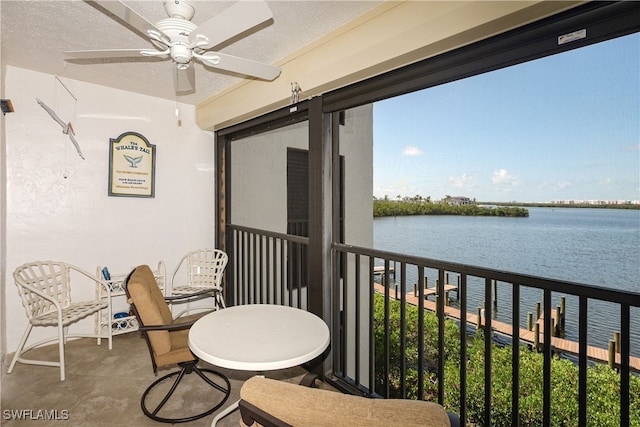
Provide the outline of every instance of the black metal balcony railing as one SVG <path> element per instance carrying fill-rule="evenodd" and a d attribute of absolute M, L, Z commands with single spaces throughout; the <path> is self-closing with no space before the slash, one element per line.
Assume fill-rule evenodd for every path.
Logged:
<path fill-rule="evenodd" d="M 630 418 L 630 378 L 639 360 L 631 355 L 632 311 L 636 318 L 640 307 L 640 294 L 537 277 L 339 244 L 333 244 L 332 306 L 332 336 L 333 376 L 368 396 L 390 397 L 389 371 L 392 351 L 400 352 L 399 383 L 400 397 L 407 398 L 408 371 L 417 370 L 417 396 L 423 396 L 425 379 L 435 378 L 437 385 L 437 400 L 443 404 L 445 396 L 445 319 L 454 319 L 462 332 L 478 327 L 487 338 L 503 333 L 502 344 L 511 345 L 511 409 L 512 425 L 519 425 L 520 401 L 520 353 L 523 342 L 541 352 L 544 358 L 542 380 L 542 425 L 552 425 L 552 358 L 558 350 L 552 341 L 555 330 L 553 300 L 569 298 L 577 320 L 577 349 L 572 350 L 578 369 L 578 425 L 587 425 L 587 369 L 593 362 L 594 355 L 588 345 L 587 325 L 600 315 L 596 303 L 603 302 L 614 306 L 619 318 L 619 345 L 611 363 L 619 373 L 620 426 L 628 426 Z M 307 309 L 306 267 L 288 265 L 306 261 L 307 238 L 230 225 L 227 242 L 230 261 L 227 271 L 227 297 L 234 305 L 260 302 L 288 305 Z M 492 376 L 496 367 L 492 366 L 493 341 L 488 338 L 484 343 L 484 425 L 491 425 Z M 425 334 L 424 313 L 430 310 L 437 314 L 437 358 L 434 371 L 428 373 L 424 342 Z M 532 322 L 523 309 L 523 302 L 540 293 L 542 297 L 540 328 L 533 339 L 524 324 Z M 458 372 L 459 414 L 462 420 L 467 419 L 468 376 L 466 363 L 460 363 Z M 411 305 L 418 308 L 417 349 L 407 349 L 408 322 L 407 311 Z M 374 311 L 375 294 L 384 299 L 383 343 L 376 343 Z M 466 361 L 471 337 L 466 333 L 459 333 L 458 360 Z M 390 305 L 392 301 L 400 306 L 400 321 L 390 330 Z M 417 350 L 417 364 L 408 367 L 406 353 Z M 448 292 L 455 295 L 454 308 L 449 307 L 447 298 L 434 297 Z M 398 331 L 400 336 L 400 347 L 391 349 L 391 338 Z M 446 281 L 451 274 L 456 276 L 456 290 L 448 288 Z M 430 279 L 433 284 L 428 290 L 423 286 L 411 287 L 415 283 L 424 283 Z M 497 291 L 504 300 L 498 317 Z M 376 377 L 382 371 L 383 383 Z M 505 324 L 510 334 L 502 332 Z"/>
<path fill-rule="evenodd" d="M 227 284 L 226 297 L 235 305 L 254 303 L 264 303 L 284 305 L 305 309 L 308 307 L 306 298 L 307 274 L 307 255 L 308 237 L 271 232 L 235 225 L 228 225 L 227 251 L 229 256 L 229 262 L 226 275 Z"/>

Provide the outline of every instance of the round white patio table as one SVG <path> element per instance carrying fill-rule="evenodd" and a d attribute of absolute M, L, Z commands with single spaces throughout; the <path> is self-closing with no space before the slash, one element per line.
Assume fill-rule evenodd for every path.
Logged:
<path fill-rule="evenodd" d="M 249 371 L 261 372 L 293 367 L 309 361 L 322 354 L 329 345 L 330 335 L 328 327 L 322 319 L 315 315 L 306 311 L 286 306 L 263 304 L 250 304 L 230 307 L 213 312 L 196 321 L 190 329 L 188 341 L 191 351 L 200 359 L 219 367 Z M 211 425 L 215 426 L 218 421 L 238 407 L 237 402 L 217 414 Z"/>

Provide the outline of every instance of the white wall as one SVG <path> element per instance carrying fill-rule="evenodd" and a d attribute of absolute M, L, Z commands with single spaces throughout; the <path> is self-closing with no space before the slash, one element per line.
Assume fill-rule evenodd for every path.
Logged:
<path fill-rule="evenodd" d="M 303 122 L 232 142 L 231 155 L 231 223 L 281 233 L 287 233 L 287 147 L 308 150 L 308 122 Z"/>
<path fill-rule="evenodd" d="M 345 243 L 358 246 L 373 247 L 373 203 L 372 199 L 373 189 L 373 103 L 353 108 L 345 111 L 345 125 L 339 127 L 340 135 L 340 154 L 345 157 Z"/>
<path fill-rule="evenodd" d="M 231 177 L 232 202 L 230 223 L 286 234 L 287 225 L 287 147 L 308 150 L 308 122 L 303 122 L 232 142 Z M 368 246 L 373 244 L 372 190 L 373 186 L 373 108 L 370 104 L 346 111 L 346 126 L 340 126 L 340 153 L 345 159 L 345 221 L 346 242 L 350 244 Z"/>
<path fill-rule="evenodd" d="M 6 327 L 4 306 L 1 302 L 5 300 L 4 286 L 5 280 L 4 280 L 6 268 L 5 251 L 5 239 L 2 237 L 6 235 L 6 231 L 5 188 L 6 169 L 5 152 L 5 122 L 6 114 L 0 115 L 0 152 L 2 155 L 0 156 L 0 363 L 3 359 L 3 356 L 6 352 L 6 341 L 1 338 L 5 336 Z M 5 100 L 5 75 L 6 67 L 2 66 L 2 47 L 0 44 L 0 98 Z M 0 17 L 2 13 L 2 4 L 0 1 Z M 2 370 L 0 370 L 0 382 L 2 377 Z M 2 29 L 1 19 L 0 21 L 0 33 Z"/>
<path fill-rule="evenodd" d="M 212 246 L 214 242 L 214 135 L 200 129 L 195 122 L 195 107 L 179 103 L 180 124 L 176 116 L 176 102 L 141 95 L 71 80 L 62 80 L 77 100 L 76 102 L 55 76 L 7 66 L 5 96 L 12 99 L 16 112 L 5 117 L 3 131 L 6 141 L 6 201 L 6 235 L 1 238 L 6 247 L 6 273 L 2 279 L 6 334 L 3 338 L 7 353 L 14 352 L 27 322 L 12 276 L 13 270 L 23 263 L 36 260 L 60 260 L 76 265 L 93 273 L 98 265 L 107 265 L 112 273 L 127 272 L 135 265 L 148 264 L 155 268 L 159 260 L 165 261 L 169 275 L 183 254 L 192 249 Z M 109 156 L 109 139 L 130 131 L 140 133 L 156 146 L 156 179 L 155 198 L 108 197 L 107 192 Z M 82 160 L 60 128 L 36 102 L 36 96 L 54 109 L 62 119 L 72 123 L 86 160 Z M 74 294 L 74 298 L 93 297 L 94 291 L 92 287 Z M 90 319 L 79 326 L 84 329 L 93 329 Z M 44 335 L 34 330 L 35 338 L 51 335 L 52 331 Z"/>

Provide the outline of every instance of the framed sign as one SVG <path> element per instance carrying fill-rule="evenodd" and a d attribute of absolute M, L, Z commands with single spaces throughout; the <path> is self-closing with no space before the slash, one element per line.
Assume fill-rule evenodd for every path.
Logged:
<path fill-rule="evenodd" d="M 109 185 L 108 192 L 109 196 L 148 197 L 155 197 L 155 171 L 156 147 L 148 142 L 144 136 L 134 132 L 127 132 L 114 139 L 110 139 L 109 176 Z"/>

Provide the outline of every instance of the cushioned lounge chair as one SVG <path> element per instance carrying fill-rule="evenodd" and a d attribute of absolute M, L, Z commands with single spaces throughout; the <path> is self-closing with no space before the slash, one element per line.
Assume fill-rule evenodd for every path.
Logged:
<path fill-rule="evenodd" d="M 154 373 L 160 368 L 177 364 L 181 369 L 164 376 L 152 383 L 144 392 L 141 399 L 142 410 L 148 417 L 156 421 L 170 423 L 190 422 L 211 414 L 221 407 L 228 398 L 230 389 L 229 381 L 221 372 L 197 367 L 199 359 L 192 354 L 188 346 L 188 333 L 191 326 L 203 313 L 197 315 L 182 317 L 174 320 L 166 300 L 172 301 L 201 296 L 199 293 L 177 297 L 164 297 L 160 291 L 152 271 L 146 264 L 135 268 L 126 279 L 125 291 L 147 343 L 153 367 Z M 185 375 L 195 373 L 219 393 L 211 393 L 213 406 L 198 414 L 178 417 L 170 417 L 161 412 L 175 391 Z M 176 377 L 174 383 L 159 403 L 150 406 L 148 399 L 151 390 L 172 377 Z"/>
<path fill-rule="evenodd" d="M 242 426 L 284 427 L 289 426 L 303 427 L 356 426 L 379 427 L 397 426 L 434 427 L 459 427 L 459 417 L 445 410 L 441 405 L 432 402 L 398 399 L 376 399 L 343 394 L 327 390 L 307 387 L 257 376 L 246 381 L 241 389 L 239 406 Z"/>

